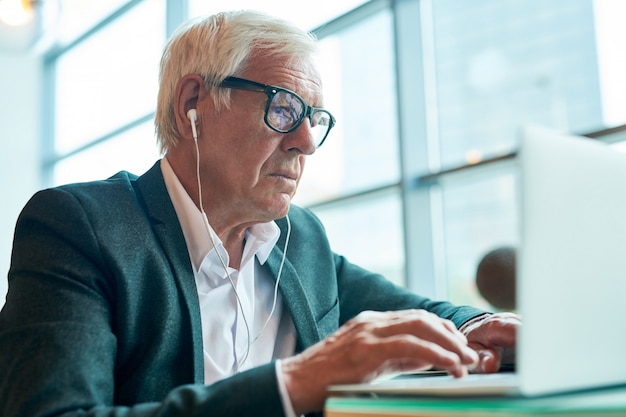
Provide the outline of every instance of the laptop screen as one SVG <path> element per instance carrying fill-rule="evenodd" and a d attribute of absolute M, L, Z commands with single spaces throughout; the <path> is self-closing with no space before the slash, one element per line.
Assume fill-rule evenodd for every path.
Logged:
<path fill-rule="evenodd" d="M 624 298 L 626 291 L 626 155 L 596 140 L 569 136 L 537 127 L 523 129 L 519 154 L 520 186 L 521 243 L 517 261 L 517 305 L 524 321 L 518 344 L 518 369 L 522 391 L 526 394 L 557 392 L 607 385 L 626 383 L 626 343 Z"/>

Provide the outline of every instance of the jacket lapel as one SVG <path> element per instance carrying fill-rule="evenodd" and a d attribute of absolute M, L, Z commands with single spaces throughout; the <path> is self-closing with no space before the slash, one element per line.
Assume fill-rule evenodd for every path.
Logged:
<path fill-rule="evenodd" d="M 316 319 L 309 300 L 307 294 L 301 284 L 300 277 L 287 256 L 284 265 L 280 280 L 279 287 L 284 304 L 290 312 L 293 321 L 297 332 L 298 342 L 297 350 L 300 351 L 318 342 L 321 338 Z M 266 266 L 275 280 L 279 270 L 283 255 L 284 241 L 284 228 L 281 220 L 276 222 L 281 228 L 281 236 L 279 241 L 270 254 L 267 260 Z"/>
<path fill-rule="evenodd" d="M 193 344 L 194 358 L 194 377 L 196 383 L 203 383 L 204 379 L 201 318 L 197 292 L 191 264 L 183 233 L 174 208 L 167 191 L 160 167 L 159 160 L 150 170 L 137 179 L 136 185 L 145 205 L 145 209 L 152 223 L 153 229 L 163 248 L 163 252 L 171 266 L 171 270 L 177 282 L 178 288 L 182 294 L 187 307 L 192 329 L 191 339 Z"/>

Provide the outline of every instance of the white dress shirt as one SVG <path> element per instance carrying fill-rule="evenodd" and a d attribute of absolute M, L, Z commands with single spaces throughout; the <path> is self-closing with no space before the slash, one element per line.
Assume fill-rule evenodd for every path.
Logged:
<path fill-rule="evenodd" d="M 268 321 L 274 300 L 275 281 L 262 266 L 265 262 L 280 236 L 280 230 L 274 222 L 254 225 L 246 233 L 244 248 L 239 271 L 229 267 L 229 257 L 221 241 L 209 225 L 209 230 L 215 244 L 214 249 L 200 212 L 176 176 L 165 156 L 160 163 L 167 190 L 172 201 L 183 231 L 194 273 L 200 303 L 204 360 L 204 383 L 210 384 L 242 371 L 277 359 L 276 369 L 283 405 L 288 416 L 294 415 L 284 384 L 278 359 L 293 355 L 295 350 L 296 334 L 292 319 L 284 307 L 278 292 L 275 310 Z"/>

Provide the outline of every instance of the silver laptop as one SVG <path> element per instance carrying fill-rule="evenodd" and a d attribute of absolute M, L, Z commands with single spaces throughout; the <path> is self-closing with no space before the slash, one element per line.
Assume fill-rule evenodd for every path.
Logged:
<path fill-rule="evenodd" d="M 538 127 L 523 128 L 516 164 L 519 170 L 521 243 L 517 256 L 517 305 L 524 322 L 518 337 L 516 372 L 507 374 L 473 375 L 457 379 L 450 376 L 414 376 L 375 381 L 371 383 L 335 386 L 329 388 L 333 392 L 423 395 L 507 395 L 536 396 L 626 384 L 626 155 L 595 140 L 569 136 Z"/>

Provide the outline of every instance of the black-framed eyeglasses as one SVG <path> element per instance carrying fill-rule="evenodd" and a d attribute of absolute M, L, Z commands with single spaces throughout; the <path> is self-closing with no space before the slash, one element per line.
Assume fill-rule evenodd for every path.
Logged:
<path fill-rule="evenodd" d="M 313 141 L 316 147 L 321 147 L 329 132 L 335 124 L 335 118 L 327 110 L 310 106 L 296 93 L 285 88 L 268 85 L 249 80 L 236 77 L 226 77 L 218 87 L 236 89 L 257 92 L 264 92 L 268 97 L 264 118 L 266 125 L 276 132 L 283 133 L 288 133 L 297 129 L 305 118 L 309 116 Z"/>

